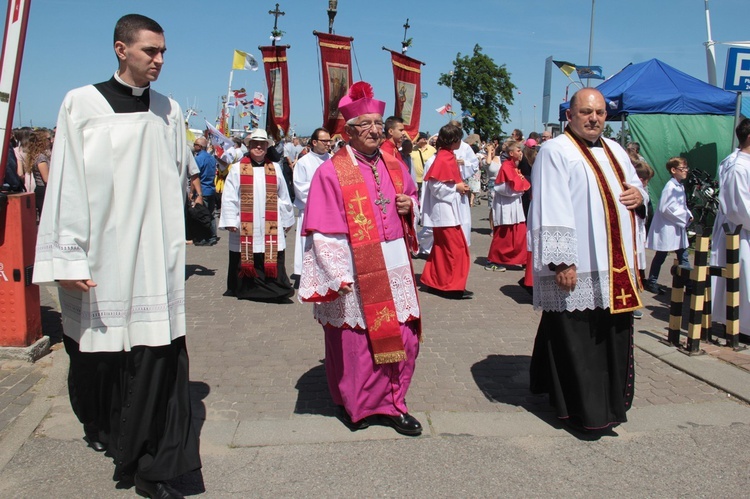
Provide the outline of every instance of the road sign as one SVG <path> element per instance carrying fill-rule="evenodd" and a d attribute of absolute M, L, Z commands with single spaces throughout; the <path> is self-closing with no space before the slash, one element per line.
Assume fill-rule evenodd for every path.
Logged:
<path fill-rule="evenodd" d="M 750 48 L 729 47 L 728 51 L 727 60 L 724 83 L 724 89 L 732 91 L 750 91 Z"/>

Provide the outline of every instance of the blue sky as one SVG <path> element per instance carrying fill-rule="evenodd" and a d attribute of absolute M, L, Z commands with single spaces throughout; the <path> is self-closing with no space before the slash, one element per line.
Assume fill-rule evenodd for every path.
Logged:
<path fill-rule="evenodd" d="M 53 127 L 62 98 L 69 89 L 108 79 L 117 67 L 112 48 L 112 31 L 117 18 L 128 13 L 140 13 L 155 19 L 164 27 L 168 49 L 164 68 L 154 88 L 175 98 L 183 108 L 195 104 L 200 115 L 191 119 L 191 127 L 201 128 L 204 117 L 213 123 L 218 111 L 219 96 L 226 93 L 234 48 L 250 52 L 260 61 L 259 45 L 268 45 L 276 1 L 204 2 L 189 0 L 32 0 L 31 10 L 14 124 Z M 393 110 L 393 85 L 389 54 L 381 49 L 382 45 L 399 51 L 407 17 L 413 44 L 407 54 L 424 62 L 421 87 L 429 96 L 423 101 L 421 129 L 436 132 L 448 119 L 434 110 L 450 101 L 449 89 L 436 84 L 440 74 L 450 70 L 457 53 L 470 54 L 477 43 L 498 64 L 505 64 L 518 90 L 505 131 L 521 128 L 525 133 L 542 128 L 542 91 L 545 59 L 549 56 L 584 66 L 588 59 L 591 0 L 538 0 L 531 2 L 500 0 L 448 1 L 340 0 L 334 27 L 335 33 L 354 37 L 354 78 L 372 82 L 377 97 L 387 102 L 387 113 Z M 593 63 L 602 67 L 609 76 L 628 64 L 657 58 L 693 76 L 706 80 L 705 42 L 707 35 L 703 0 L 596 0 Z M 312 30 L 327 31 L 327 0 L 280 0 L 280 9 L 287 14 L 279 19 L 279 28 L 286 32 L 280 43 L 292 45 L 288 52 L 290 80 L 291 121 L 300 135 L 309 134 L 322 120 L 319 56 Z M 710 2 L 713 40 L 720 41 L 749 41 L 748 0 L 714 0 Z M 256 72 L 235 71 L 233 87 L 266 92 L 262 69 Z M 552 116 L 564 96 L 568 79 L 556 67 L 552 79 Z M 716 46 L 718 80 L 721 85 L 725 68 L 726 46 Z"/>

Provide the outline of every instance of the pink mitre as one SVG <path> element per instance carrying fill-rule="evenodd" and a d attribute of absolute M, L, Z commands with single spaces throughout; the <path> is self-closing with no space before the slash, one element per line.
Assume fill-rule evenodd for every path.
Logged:
<path fill-rule="evenodd" d="M 376 114 L 383 115 L 385 108 L 385 102 L 373 98 L 374 94 L 372 87 L 368 82 L 360 81 L 353 84 L 346 95 L 340 99 L 338 108 L 346 121 L 364 114 Z"/>

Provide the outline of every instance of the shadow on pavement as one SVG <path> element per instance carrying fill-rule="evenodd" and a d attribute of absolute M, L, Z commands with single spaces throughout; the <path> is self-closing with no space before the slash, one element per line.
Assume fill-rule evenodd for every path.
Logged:
<path fill-rule="evenodd" d="M 546 396 L 534 395 L 529 391 L 529 370 L 531 357 L 527 355 L 491 355 L 471 366 L 471 372 L 477 386 L 489 401 L 522 407 L 530 412 L 549 412 L 551 409 L 548 404 Z"/>
<path fill-rule="evenodd" d="M 321 360 L 319 365 L 309 370 L 300 377 L 295 386 L 298 391 L 298 395 L 294 411 L 295 414 L 311 414 L 327 416 L 331 417 L 335 416 L 335 406 L 330 396 L 323 361 Z"/>
<path fill-rule="evenodd" d="M 216 269 L 210 269 L 202 265 L 192 264 L 187 264 L 186 267 L 186 275 L 185 280 L 187 281 L 190 277 L 194 275 L 201 276 L 214 276 L 216 273 Z"/>
<path fill-rule="evenodd" d="M 531 304 L 533 301 L 532 296 L 524 288 L 519 285 L 505 285 L 500 287 L 500 291 L 506 296 L 514 301 L 519 304 Z"/>

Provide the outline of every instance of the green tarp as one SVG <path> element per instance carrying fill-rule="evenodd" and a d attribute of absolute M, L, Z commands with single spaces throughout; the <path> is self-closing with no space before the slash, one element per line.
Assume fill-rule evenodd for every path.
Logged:
<path fill-rule="evenodd" d="M 690 169 L 702 169 L 716 179 L 719 162 L 731 153 L 732 136 L 734 132 L 734 116 L 704 115 L 685 115 L 643 114 L 641 115 L 628 115 L 627 120 L 632 140 L 641 144 L 641 154 L 655 171 L 655 175 L 648 185 L 649 193 L 654 209 L 657 209 L 662 189 L 671 176 L 665 167 L 667 160 L 672 157 L 679 156 L 687 158 Z"/>

